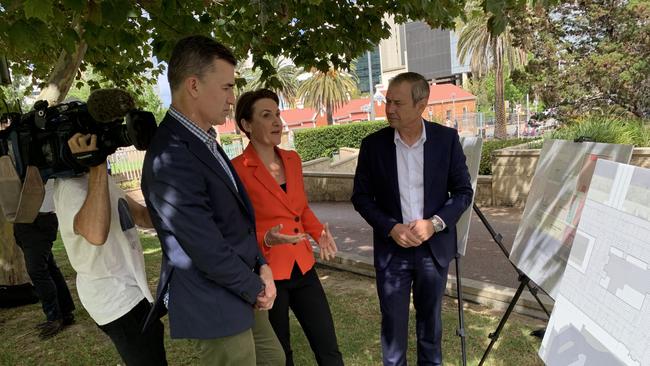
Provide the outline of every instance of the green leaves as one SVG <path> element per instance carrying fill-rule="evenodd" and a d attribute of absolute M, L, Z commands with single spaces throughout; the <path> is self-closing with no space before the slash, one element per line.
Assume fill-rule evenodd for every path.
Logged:
<path fill-rule="evenodd" d="M 52 17 L 53 6 L 51 0 L 26 0 L 23 6 L 25 17 L 28 19 L 32 18 L 36 18 L 46 22 Z"/>

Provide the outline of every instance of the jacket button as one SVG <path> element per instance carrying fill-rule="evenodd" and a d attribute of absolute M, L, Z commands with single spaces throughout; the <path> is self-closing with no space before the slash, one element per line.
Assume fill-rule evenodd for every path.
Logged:
<path fill-rule="evenodd" d="M 299 222 L 300 220 L 301 219 L 297 216 L 294 218 L 295 222 Z"/>
<path fill-rule="evenodd" d="M 299 232 L 298 228 L 294 228 L 294 233 L 298 234 L 297 233 Z"/>

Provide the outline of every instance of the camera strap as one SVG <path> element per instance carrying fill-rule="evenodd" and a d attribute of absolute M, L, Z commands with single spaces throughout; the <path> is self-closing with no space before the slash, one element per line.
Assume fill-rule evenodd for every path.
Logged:
<path fill-rule="evenodd" d="M 107 157 L 106 155 L 98 150 L 92 151 L 72 154 L 77 163 L 85 167 L 92 167 L 97 166 L 105 162 Z"/>

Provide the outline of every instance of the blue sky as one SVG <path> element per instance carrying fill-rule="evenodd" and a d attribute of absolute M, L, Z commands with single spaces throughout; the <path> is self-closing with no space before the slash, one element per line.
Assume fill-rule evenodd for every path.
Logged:
<path fill-rule="evenodd" d="M 166 63 L 163 62 L 159 63 L 165 66 L 165 70 L 162 74 L 158 76 L 157 84 L 160 98 L 163 104 L 163 108 L 168 108 L 171 102 L 171 94 L 169 86 L 167 79 L 167 67 Z"/>

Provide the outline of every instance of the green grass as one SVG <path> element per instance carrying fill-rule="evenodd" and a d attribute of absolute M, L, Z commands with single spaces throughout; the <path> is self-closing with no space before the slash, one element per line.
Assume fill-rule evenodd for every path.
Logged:
<path fill-rule="evenodd" d="M 73 271 L 68 262 L 62 244 L 58 240 L 53 249 L 56 260 L 68 282 L 77 306 L 76 323 L 52 339 L 40 341 L 32 327 L 44 320 L 39 304 L 10 309 L 0 309 L 0 365 L 115 365 L 121 362 L 111 342 L 97 327 L 82 307 L 77 297 Z M 346 365 L 381 365 L 380 328 L 380 317 L 374 279 L 319 267 L 319 274 L 329 300 L 334 319 L 340 347 Z M 536 354 L 540 342 L 527 334 L 532 330 L 542 326 L 541 322 L 513 314 L 508 322 L 486 365 L 542 365 Z M 483 307 L 470 304 L 465 311 L 468 352 L 468 364 L 477 365 L 489 341 L 487 334 L 495 329 L 501 313 L 494 313 Z M 455 331 L 457 324 L 457 309 L 453 299 L 446 297 L 443 310 L 444 332 L 443 346 L 445 365 L 460 365 L 460 343 Z M 192 344 L 185 340 L 170 340 L 168 330 L 168 320 L 165 316 L 165 343 L 169 365 L 194 365 L 197 361 Z M 143 236 L 142 240 L 150 288 L 154 291 L 158 276 L 161 253 L 157 238 Z M 292 337 L 295 364 L 302 366 L 316 365 L 308 344 L 296 320 L 292 316 Z M 409 363 L 415 364 L 415 342 L 414 315 L 412 310 L 410 322 Z"/>
<path fill-rule="evenodd" d="M 141 170 L 143 165 L 143 160 L 135 160 L 131 161 L 124 161 L 116 162 L 111 164 L 111 174 L 120 174 L 129 171 L 137 170 Z"/>

